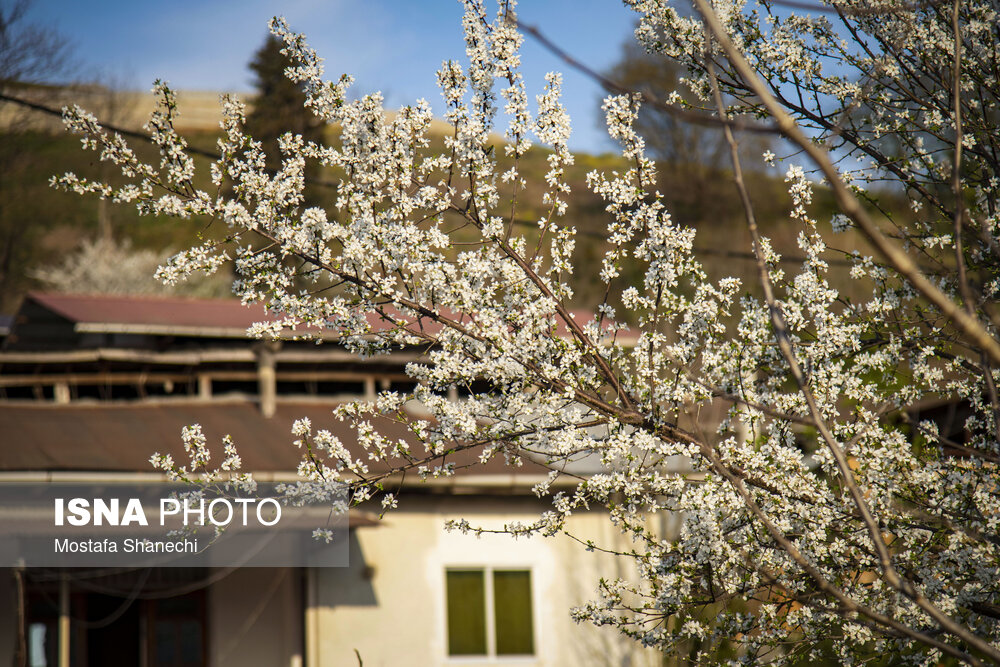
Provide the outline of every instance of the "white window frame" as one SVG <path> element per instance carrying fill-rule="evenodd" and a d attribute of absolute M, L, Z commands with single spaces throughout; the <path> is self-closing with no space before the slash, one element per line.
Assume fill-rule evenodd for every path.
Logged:
<path fill-rule="evenodd" d="M 494 565 L 463 564 L 445 565 L 443 582 L 445 621 L 444 625 L 446 659 L 451 662 L 535 662 L 539 658 L 537 630 L 537 608 L 535 576 L 534 568 L 527 565 L 510 564 Z M 468 654 L 454 655 L 450 653 L 448 646 L 449 642 L 447 617 L 448 613 L 447 575 L 449 571 L 483 572 L 485 590 L 484 601 L 486 608 L 486 654 Z M 497 655 L 496 650 L 496 631 L 494 581 L 493 573 L 498 571 L 503 572 L 529 572 L 529 596 L 532 618 L 531 631 L 533 654 L 513 654 Z"/>

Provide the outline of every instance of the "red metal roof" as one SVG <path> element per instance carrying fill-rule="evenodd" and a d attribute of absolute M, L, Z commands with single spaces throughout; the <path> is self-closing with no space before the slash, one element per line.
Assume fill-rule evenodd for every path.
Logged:
<path fill-rule="evenodd" d="M 229 336 L 238 336 L 254 323 L 274 319 L 274 315 L 258 304 L 246 306 L 236 299 L 201 299 L 155 296 L 87 295 L 38 292 L 30 292 L 27 298 L 74 323 L 79 330 L 93 330 L 145 333 L 180 333 L 188 335 L 201 335 L 219 333 Z M 368 321 L 374 331 L 388 328 L 389 324 L 373 313 L 368 313 Z M 581 325 L 593 317 L 592 312 L 575 310 L 570 314 Z M 439 323 L 424 319 L 423 329 L 432 335 L 442 329 Z M 441 310 L 443 316 L 465 323 L 469 322 L 469 316 Z M 560 318 L 555 318 L 557 335 L 568 336 L 567 326 Z"/>
<path fill-rule="evenodd" d="M 133 324 L 201 328 L 238 328 L 245 329 L 255 322 L 273 319 L 261 305 L 244 306 L 240 301 L 233 299 L 197 299 L 173 297 L 62 294 L 58 293 L 30 292 L 28 297 L 41 305 L 75 323 L 98 324 Z"/>

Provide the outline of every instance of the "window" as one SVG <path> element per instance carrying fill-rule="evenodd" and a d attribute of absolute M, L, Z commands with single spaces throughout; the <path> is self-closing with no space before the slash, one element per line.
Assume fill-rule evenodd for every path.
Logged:
<path fill-rule="evenodd" d="M 532 605 L 530 571 L 486 568 L 456 568 L 446 570 L 446 588 L 448 652 L 452 656 L 505 656 L 530 655 L 534 654 Z"/>
<path fill-rule="evenodd" d="M 184 581 L 203 570 L 192 568 L 157 568 L 150 571 L 131 571 L 99 579 L 105 586 L 121 585 L 113 595 L 73 589 L 70 593 L 70 664 L 82 667 L 102 667 L 108 665 L 147 665 L 151 667 L 200 667 L 207 664 L 207 618 L 206 595 L 204 590 L 166 597 L 128 603 L 126 585 L 138 588 L 137 579 L 144 572 L 151 572 L 147 579 L 161 586 L 166 583 Z M 27 667 L 53 667 L 58 664 L 59 626 L 59 590 L 49 582 L 30 582 L 25 597 L 25 643 Z M 163 593 L 170 589 L 150 587 L 148 591 Z"/>

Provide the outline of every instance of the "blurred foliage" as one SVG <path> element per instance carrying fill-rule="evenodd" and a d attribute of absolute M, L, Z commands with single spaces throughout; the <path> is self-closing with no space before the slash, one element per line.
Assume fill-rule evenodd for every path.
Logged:
<path fill-rule="evenodd" d="M 31 273 L 33 269 L 58 264 L 89 240 L 108 235 L 99 225 L 101 202 L 54 190 L 47 185 L 53 175 L 71 171 L 94 178 L 103 174 L 94 154 L 80 150 L 79 140 L 69 135 L 30 131 L 0 134 L 0 144 L 17 144 L 20 159 L 0 175 L 0 244 L 9 258 L 9 278 L 0 282 L 0 309 L 11 313 L 26 290 L 44 287 Z M 711 185 L 694 183 L 700 178 L 696 169 L 672 169 L 661 164 L 661 192 L 712 188 L 710 213 L 703 206 L 699 212 L 678 201 L 668 202 L 668 209 L 678 223 L 698 228 L 697 243 L 709 274 L 742 276 L 749 290 L 754 290 L 754 267 L 746 253 L 749 246 L 741 209 L 726 169 L 720 166 Z M 569 209 L 563 223 L 577 226 L 577 272 L 572 280 L 577 296 L 575 306 L 585 308 L 598 302 L 605 290 L 596 277 L 603 254 L 607 220 L 603 202 L 586 187 L 586 173 L 595 170 L 622 170 L 628 166 L 619 155 L 579 155 L 565 173 L 572 190 Z M 110 238 L 130 242 L 136 250 L 150 249 L 162 254 L 167 248 L 182 249 L 207 238 L 221 238 L 226 234 L 221 224 L 206 220 L 184 222 L 167 218 L 141 218 L 131 206 L 111 205 Z M 799 255 L 793 227 L 786 222 L 790 205 L 781 175 L 754 171 L 745 175 L 763 228 L 782 254 Z M 537 238 L 537 222 L 547 212 L 541 203 L 548 151 L 539 147 L 521 158 L 519 166 L 528 186 L 518 194 L 518 216 L 514 230 L 532 240 Z M 335 217 L 336 183 L 340 176 L 332 169 L 317 169 L 313 177 L 329 185 L 314 186 L 309 204 L 324 207 Z M 825 225 L 836 209 L 826 189 L 817 188 L 813 214 Z M 216 132 L 186 132 L 190 145 L 207 150 L 215 150 Z M 211 192 L 206 159 L 198 157 L 197 185 Z M 129 141 L 143 157 L 152 158 L 152 148 L 138 141 Z M 857 247 L 857 241 L 851 232 L 841 235 L 845 251 Z M 622 287 L 639 278 L 627 272 L 618 281 Z M 326 141 L 336 144 L 338 128 L 328 128 Z M 443 148 L 443 135 L 435 136 L 431 149 Z M 506 200 L 500 210 L 506 210 L 510 192 L 500 190 Z M 507 158 L 498 150 L 501 171 Z"/>
<path fill-rule="evenodd" d="M 669 210 L 678 218 L 692 223 L 727 224 L 736 216 L 742 216 L 742 210 L 729 177 L 731 166 L 729 148 L 721 128 L 690 123 L 647 104 L 641 110 L 635 128 L 645 139 L 649 156 L 656 160 L 660 173 L 659 189 Z M 674 101 L 695 110 L 701 109 L 702 103 L 687 88 L 683 81 L 684 73 L 679 64 L 657 54 L 649 54 L 633 39 L 623 45 L 621 59 L 608 73 L 609 78 L 625 88 L 646 93 L 655 99 L 666 100 L 674 93 L 679 97 Z M 782 188 L 760 188 L 772 184 L 770 179 L 761 179 L 763 164 L 762 155 L 765 150 L 775 150 L 776 138 L 765 134 L 738 133 L 742 166 L 748 180 L 756 181 L 751 191 L 759 195 L 755 204 L 766 206 L 759 217 L 764 220 L 780 217 L 789 201 Z M 773 210 L 777 206 L 784 206 L 781 212 Z M 774 193 L 780 196 L 775 202 Z"/>
<path fill-rule="evenodd" d="M 43 149 L 24 134 L 30 125 L 33 112 L 10 103 L 0 100 L 0 110 L 4 131 L 0 141 L 0 312 L 10 308 L 9 298 L 23 287 L 24 271 L 38 237 L 37 222 L 31 218 L 30 203 L 21 201 L 16 188 L 22 174 L 27 174 L 36 163 L 35 152 Z M 7 93 L 28 85 L 71 75 L 69 48 L 65 39 L 49 27 L 32 22 L 29 18 L 31 0 L 0 1 L 0 90 Z M 51 87 L 35 85 L 43 100 Z"/>
<path fill-rule="evenodd" d="M 99 239 L 137 253 L 152 251 L 161 258 L 168 249 L 180 250 L 208 238 L 223 239 L 226 229 L 210 220 L 142 219 L 133 208 L 54 191 L 47 184 L 52 175 L 70 171 L 92 178 L 108 178 L 110 173 L 91 152 L 81 151 L 77 138 L 31 126 L 4 126 L 0 139 L 5 158 L 0 183 L 0 312 L 12 312 L 25 290 L 45 287 L 39 269 L 69 266 Z M 731 179 L 728 153 L 719 130 L 682 123 L 662 112 L 644 108 L 637 124 L 660 171 L 657 188 L 676 223 L 698 229 L 696 244 L 708 273 L 714 277 L 735 276 L 743 279 L 746 292 L 756 292 L 756 281 L 742 209 Z M 304 94 L 283 76 L 287 61 L 277 40 L 269 36 L 249 64 L 258 92 L 247 120 L 248 131 L 264 145 L 271 171 L 280 167 L 279 135 L 290 130 L 318 143 L 337 144 L 339 128 L 322 126 L 303 106 Z M 620 156 L 610 153 L 598 155 L 578 154 L 565 171 L 571 190 L 569 211 L 560 223 L 577 227 L 576 260 L 577 272 L 570 280 L 576 293 L 574 307 L 589 308 L 602 299 L 606 287 L 596 278 L 605 249 L 607 217 L 603 201 L 586 187 L 586 174 L 594 170 L 621 171 L 629 167 Z M 773 146 L 770 140 L 758 135 L 740 137 L 748 187 L 763 231 L 780 254 L 792 258 L 798 255 L 797 227 L 788 223 L 790 202 L 782 174 L 764 166 L 760 153 Z M 662 98 L 683 83 L 677 65 L 628 46 L 609 76 L 624 85 Z M 549 151 L 538 146 L 518 161 L 525 188 L 517 193 L 518 218 L 513 221 L 514 232 L 525 235 L 530 244 L 538 238 L 538 221 L 548 213 L 542 202 Z M 313 164 L 307 166 L 307 205 L 324 207 L 332 219 L 340 215 L 335 206 L 339 172 Z M 837 209 L 827 189 L 817 186 L 811 213 L 822 224 L 827 224 Z M 201 130 L 184 134 L 193 147 L 216 151 L 217 132 Z M 612 288 L 612 294 L 641 279 L 637 268 L 626 266 Z M 431 151 L 444 151 L 444 136 L 451 130 L 445 123 L 434 123 Z M 211 192 L 206 159 L 198 156 L 196 185 Z M 832 238 L 843 241 L 839 250 L 849 252 L 860 246 L 854 231 Z M 495 152 L 501 173 L 511 165 L 498 136 Z M 129 140 L 142 157 L 156 162 L 151 146 Z M 502 210 L 510 210 L 511 190 L 501 185 Z M 902 198 L 884 197 L 894 211 L 906 210 Z M 860 286 L 852 281 L 840 285 L 848 299 Z M 326 288 L 303 277 L 300 287 L 312 289 Z"/>
<path fill-rule="evenodd" d="M 0 173 L 0 255 L 6 259 L 6 269 L 0 280 L 0 311 L 13 312 L 26 290 L 44 288 L 45 284 L 33 275 L 36 270 L 61 264 L 81 250 L 86 242 L 107 236 L 99 225 L 101 201 L 55 190 L 47 185 L 52 176 L 68 171 L 91 177 L 101 176 L 101 166 L 93 153 L 80 150 L 79 139 L 69 135 L 30 130 L 0 133 L 0 144 L 7 146 L 16 144 L 17 159 Z M 191 224 L 169 218 L 141 218 L 133 207 L 112 205 L 113 211 L 109 221 L 111 238 L 129 242 L 136 250 L 150 249 L 161 255 L 169 248 L 181 249 L 198 242 L 199 237 L 221 237 L 214 226 L 203 220 Z M 201 187 L 210 187 L 206 160 L 198 158 Z M 214 145 L 214 136 L 191 135 L 192 145 Z M 140 155 L 152 158 L 153 150 L 140 142 L 132 142 Z"/>
<path fill-rule="evenodd" d="M 169 287 L 160 282 L 155 276 L 158 267 L 172 254 L 171 250 L 135 249 L 127 238 L 121 242 L 100 237 L 92 240 L 85 240 L 79 249 L 64 257 L 58 263 L 30 271 L 30 277 L 41 282 L 46 290 L 65 293 L 133 295 L 140 294 L 163 295 L 180 295 L 203 298 L 224 298 L 231 295 L 231 277 L 217 273 L 210 276 L 197 276 L 177 286 Z"/>

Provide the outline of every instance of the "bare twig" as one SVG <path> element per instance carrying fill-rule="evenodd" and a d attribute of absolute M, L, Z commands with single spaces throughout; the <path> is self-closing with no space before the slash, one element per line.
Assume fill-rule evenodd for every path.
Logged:
<path fill-rule="evenodd" d="M 751 91 L 756 94 L 780 127 L 782 134 L 799 146 L 815 163 L 828 181 L 838 204 L 843 212 L 854 221 L 865 236 L 891 265 L 919 292 L 938 308 L 968 339 L 985 352 L 994 363 L 1000 363 L 1000 345 L 979 320 L 972 317 L 927 278 L 909 255 L 883 234 L 863 206 L 842 181 L 826 150 L 807 137 L 795 121 L 784 109 L 725 33 L 723 27 L 705 0 L 695 0 L 696 4 L 708 11 L 705 19 L 729 61 Z"/>
<path fill-rule="evenodd" d="M 904 3 L 891 7 L 873 7 L 863 8 L 840 5 L 834 2 L 826 4 L 807 2 L 796 0 L 766 0 L 769 4 L 810 11 L 841 14 L 851 16 L 882 15 L 916 11 L 920 9 L 931 7 L 939 4 L 940 0 L 926 0 L 922 2 L 910 3 Z"/>

